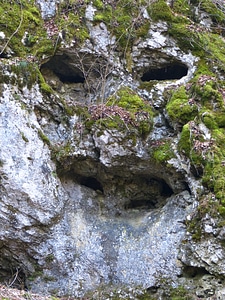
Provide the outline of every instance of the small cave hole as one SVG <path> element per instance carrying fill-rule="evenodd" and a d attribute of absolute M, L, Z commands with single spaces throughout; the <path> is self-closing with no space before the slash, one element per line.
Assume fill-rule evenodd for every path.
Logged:
<path fill-rule="evenodd" d="M 159 288 L 158 286 L 151 286 L 146 289 L 147 293 L 152 294 L 158 293 L 157 292 Z"/>
<path fill-rule="evenodd" d="M 96 178 L 92 177 L 82 177 L 80 180 L 80 184 L 87 187 L 92 189 L 96 191 L 98 190 L 102 192 L 103 194 L 103 188 L 101 184 Z"/>
<path fill-rule="evenodd" d="M 182 64 L 171 64 L 173 65 L 169 65 L 162 68 L 156 69 L 151 69 L 144 73 L 142 77 L 141 76 L 141 80 L 145 82 L 145 81 L 158 80 L 158 81 L 165 80 L 169 80 L 180 79 L 185 76 L 186 76 L 188 72 L 188 68 L 186 65 Z"/>
<path fill-rule="evenodd" d="M 15 288 L 19 290 L 24 289 L 24 290 L 28 290 L 28 288 L 26 284 L 26 276 L 24 271 L 19 267 L 14 267 L 14 268 L 10 266 L 10 268 L 8 269 L 0 268 L 0 278 L 1 278 L 0 282 L 5 283 L 3 284 L 7 283 L 10 287 Z"/>
<path fill-rule="evenodd" d="M 150 178 L 141 177 L 139 178 L 134 178 L 134 181 L 131 182 L 131 186 L 136 186 L 136 190 L 135 190 L 129 195 L 130 197 L 129 201 L 125 202 L 124 209 L 128 210 L 131 209 L 145 210 L 154 209 L 162 207 L 166 204 L 168 198 L 174 193 L 171 187 L 162 179 Z M 129 187 L 129 183 L 125 183 L 128 185 Z"/>
<path fill-rule="evenodd" d="M 173 191 L 171 187 L 164 181 L 162 181 L 161 184 L 161 188 L 160 195 L 164 197 L 169 197 L 173 195 Z"/>
<path fill-rule="evenodd" d="M 57 55 L 53 57 L 48 61 L 42 65 L 40 70 L 44 76 L 44 77 L 53 76 L 50 74 L 53 74 L 58 77 L 61 82 L 64 83 L 84 83 L 85 81 L 85 77 L 83 73 L 75 64 L 66 54 L 62 54 L 64 55 Z"/>
<path fill-rule="evenodd" d="M 55 75 L 59 78 L 62 83 L 84 83 L 85 80 L 84 77 L 77 73 L 78 74 L 74 73 L 64 74 L 56 73 L 55 71 Z"/>
<path fill-rule="evenodd" d="M 126 210 L 127 209 L 152 209 L 156 208 L 156 203 L 154 201 L 145 199 L 139 200 L 140 199 L 136 200 L 135 199 L 133 200 L 132 200 L 128 203 L 125 205 Z"/>
<path fill-rule="evenodd" d="M 194 278 L 200 276 L 206 275 L 207 274 L 211 274 L 203 267 L 186 266 L 185 266 L 182 273 L 182 276 L 188 278 Z"/>
<path fill-rule="evenodd" d="M 3 52 L 0 54 L 0 58 L 9 58 L 9 54 L 8 56 L 7 54 Z M 1 49 L 0 48 L 0 50 L 1 50 Z"/>

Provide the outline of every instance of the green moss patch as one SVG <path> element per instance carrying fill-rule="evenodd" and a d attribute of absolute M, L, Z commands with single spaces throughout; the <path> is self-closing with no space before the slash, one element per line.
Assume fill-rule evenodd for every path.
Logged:
<path fill-rule="evenodd" d="M 170 100 L 167 105 L 166 108 L 169 116 L 171 120 L 178 123 L 183 125 L 189 121 L 194 119 L 198 113 L 198 108 L 197 104 L 190 99 L 188 94 L 186 91 L 185 86 L 181 86 L 181 87 L 177 89 L 174 93 L 172 93 Z"/>
<path fill-rule="evenodd" d="M 170 140 L 162 140 L 164 141 L 159 141 L 154 145 L 153 146 L 153 151 L 152 155 L 154 160 L 159 163 L 163 163 L 166 162 L 172 158 L 176 157 L 175 156 L 172 146 L 172 141 Z"/>
<path fill-rule="evenodd" d="M 225 24 L 225 12 L 220 9 L 219 8 L 214 1 L 208 0 L 195 0 L 195 4 L 199 6 L 198 7 L 207 13 L 208 13 L 212 20 L 215 24 L 215 25 L 219 24 L 221 25 Z"/>
<path fill-rule="evenodd" d="M 174 17 L 171 9 L 167 4 L 165 0 L 157 0 L 159 1 L 154 1 L 148 8 L 148 12 L 152 20 L 156 22 L 157 21 L 161 20 L 170 22 L 174 20 Z"/>
<path fill-rule="evenodd" d="M 225 128 L 215 129 L 211 130 L 211 139 L 206 139 L 204 135 L 199 128 L 198 124 L 192 121 L 184 125 L 180 138 L 179 143 L 179 150 L 187 156 L 190 160 L 192 166 L 195 170 L 197 176 L 202 177 L 202 183 L 208 190 L 214 194 L 216 199 L 219 200 L 218 209 L 221 213 L 223 210 L 223 206 L 225 209 L 225 159 L 224 161 L 225 153 Z"/>
<path fill-rule="evenodd" d="M 104 22 L 111 33 L 113 35 L 116 37 L 118 44 L 123 50 L 127 50 L 132 44 L 135 39 L 146 36 L 149 29 L 149 22 L 141 16 L 141 10 L 143 3 L 132 2 L 134 1 L 123 0 L 116 2 L 109 2 L 106 6 L 102 1 L 98 0 L 93 2 L 94 6 L 97 8 L 97 12 L 95 14 L 94 19 L 95 23 Z"/>
<path fill-rule="evenodd" d="M 44 26 L 44 22 L 42 19 L 39 11 L 35 5 L 35 0 L 27 1 L 23 0 L 19 1 L 1 1 L 0 10 L 1 19 L 0 22 L 0 31 L 4 32 L 6 37 L 4 41 L 2 50 L 3 54 L 8 51 L 7 48 L 8 46 L 11 50 L 13 55 L 21 57 L 24 57 L 28 55 L 36 55 L 39 48 L 45 45 L 50 43 L 53 49 L 53 43 L 48 38 Z"/>
<path fill-rule="evenodd" d="M 106 106 L 118 106 L 129 114 L 129 122 L 132 127 L 136 127 L 138 130 L 139 134 L 143 136 L 144 137 L 151 131 L 153 123 L 153 112 L 152 108 L 148 102 L 143 100 L 140 96 L 131 89 L 127 87 L 122 87 L 115 95 L 108 98 Z"/>
<path fill-rule="evenodd" d="M 2 83 L 6 83 L 14 85 L 18 85 L 19 88 L 26 86 L 30 89 L 32 87 L 34 83 L 38 82 L 38 77 L 39 71 L 37 65 L 26 60 L 21 60 L 9 61 L 6 59 L 4 59 L 4 64 L 0 64 L 0 82 Z"/>
<path fill-rule="evenodd" d="M 58 13 L 56 17 L 53 21 L 55 25 L 63 35 L 64 40 L 68 43 L 73 42 L 80 45 L 81 44 L 87 39 L 89 38 L 89 33 L 85 20 L 85 12 L 88 1 L 76 1 L 71 0 L 67 1 L 63 1 L 59 6 Z"/>

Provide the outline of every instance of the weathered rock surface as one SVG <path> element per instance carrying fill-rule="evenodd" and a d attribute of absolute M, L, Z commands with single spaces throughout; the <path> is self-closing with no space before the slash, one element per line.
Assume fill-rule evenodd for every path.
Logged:
<path fill-rule="evenodd" d="M 217 186 L 210 184 L 215 178 L 203 179 L 216 147 L 222 148 L 222 132 L 218 144 L 213 125 L 206 122 L 207 117 L 220 123 L 218 131 L 223 127 L 223 120 L 212 113 L 224 110 L 224 83 L 214 87 L 215 76 L 198 73 L 202 58 L 197 51 L 181 48 L 178 37 L 167 34 L 172 28 L 167 19 L 153 22 L 151 12 L 144 6 L 136 21 L 149 22 L 150 26 L 145 36 L 140 36 L 123 52 L 116 36 L 111 33 L 105 21 L 96 22 L 95 15 L 99 8 L 91 3 L 85 6 L 84 17 L 90 36 L 80 46 L 75 38 L 69 42 L 65 38 L 67 33 L 60 31 L 50 18 L 54 16 L 63 1 L 37 1 L 37 4 L 50 29 L 58 34 L 53 46 L 55 52 L 50 55 L 43 54 L 36 70 L 35 57 L 21 58 L 10 58 L 1 53 L 0 118 L 0 188 L 1 192 L 0 209 L 0 276 L 3 282 L 41 293 L 82 297 L 90 292 L 94 299 L 110 299 L 114 296 L 130 299 L 141 297 L 143 291 L 155 299 L 172 299 L 174 290 L 182 297 L 196 297 L 208 299 L 222 299 L 224 295 L 224 263 L 225 259 L 224 242 L 223 199 Z M 204 25 L 210 32 L 214 19 L 205 11 L 198 14 L 201 21 L 198 29 L 201 34 Z M 190 18 L 198 15 L 193 4 L 190 10 L 194 16 L 183 17 L 188 22 L 190 31 L 197 26 Z M 214 64 L 210 69 L 218 72 L 218 82 L 223 82 L 224 73 Z M 66 20 L 73 4 L 67 4 L 62 18 Z M 189 94 L 197 71 L 197 84 Z M 172 110 L 169 106 L 172 101 L 177 101 Z M 225 163 L 217 158 L 217 162 L 220 167 Z M 181 295 L 180 285 L 187 293 Z M 54 35 L 48 31 L 49 39 Z M 78 8 L 83 9 L 83 1 Z M 224 4 L 218 2 L 219 9 Z M 195 42 L 191 40 L 191 48 Z"/>

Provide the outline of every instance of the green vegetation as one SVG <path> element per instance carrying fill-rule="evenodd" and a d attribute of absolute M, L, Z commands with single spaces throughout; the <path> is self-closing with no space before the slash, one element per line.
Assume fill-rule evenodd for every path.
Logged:
<path fill-rule="evenodd" d="M 25 135 L 24 133 L 20 131 L 20 133 L 22 137 L 22 138 L 27 144 L 29 141 L 29 140 Z"/>
<path fill-rule="evenodd" d="M 51 144 L 49 139 L 39 128 L 38 130 L 38 134 L 40 138 L 43 142 L 43 143 L 48 145 L 49 147 Z"/>
<path fill-rule="evenodd" d="M 59 30 L 57 31 L 63 33 L 65 41 L 70 44 L 71 40 L 77 44 L 82 44 L 89 36 L 88 28 L 87 28 L 84 16 L 85 16 L 85 10 L 88 3 L 88 1 L 80 1 L 69 0 L 65 1 L 62 1 L 59 6 L 57 15 L 55 19 L 55 27 Z"/>
<path fill-rule="evenodd" d="M 37 72 L 38 80 L 41 90 L 44 94 L 49 95 L 53 94 L 54 92 L 52 88 L 46 83 L 44 78 L 40 71 L 38 70 Z"/>
<path fill-rule="evenodd" d="M 171 120 L 178 123 L 183 124 L 187 123 L 189 120 L 193 120 L 196 116 L 198 112 L 198 108 L 196 104 L 194 103 L 190 103 L 188 95 L 186 91 L 185 86 L 182 86 L 176 90 L 175 91 L 171 96 L 171 98 L 166 107 L 169 116 Z"/>
<path fill-rule="evenodd" d="M 0 51 L 12 53 L 14 56 L 24 57 L 28 55 L 34 55 L 38 54 L 38 50 L 43 46 L 46 51 L 47 45 L 51 44 L 51 48 L 53 49 L 53 43 L 48 38 L 44 26 L 44 22 L 42 19 L 39 11 L 35 5 L 35 0 L 27 1 L 23 0 L 10 2 L 6 0 L 1 0 L 0 11 L 1 16 L 0 27 L 0 31 L 4 32 L 6 37 L 2 47 Z"/>
<path fill-rule="evenodd" d="M 127 87 L 121 87 L 117 92 L 117 93 L 107 99 L 107 106 L 118 107 L 122 108 L 123 110 L 116 108 L 119 116 L 127 126 L 129 127 L 137 128 L 139 133 L 142 137 L 146 137 L 147 134 L 151 131 L 153 123 L 153 112 L 152 108 L 149 103 L 145 101 L 135 92 L 131 89 Z"/>
<path fill-rule="evenodd" d="M 127 63 L 127 71 L 132 72 L 133 63 L 131 50 L 134 43 L 138 38 L 145 38 L 152 22 L 163 21 L 167 23 L 169 36 L 175 39 L 181 50 L 188 53 L 190 51 L 199 58 L 194 78 L 185 86 L 180 86 L 166 91 L 167 102 L 166 110 L 171 123 L 178 125 L 175 129 L 179 135 L 178 149 L 181 155 L 189 159 L 195 177 L 201 178 L 203 184 L 211 196 L 207 201 L 205 196 L 200 200 L 199 211 L 200 215 L 208 212 L 225 216 L 225 81 L 218 78 L 217 73 L 225 73 L 225 42 L 224 38 L 225 14 L 210 0 L 176 0 L 170 7 L 165 0 L 150 1 L 132 1 L 124 0 L 103 2 L 102 0 L 93 0 L 96 11 L 94 17 L 94 24 L 105 23 L 111 35 L 116 37 L 118 50 L 123 53 Z M 49 96 L 55 92 L 45 81 L 39 70 L 37 62 L 52 56 L 61 45 L 61 36 L 68 45 L 72 40 L 79 47 L 89 37 L 89 33 L 85 18 L 85 10 L 90 1 L 79 1 L 71 0 L 63 1 L 59 4 L 56 16 L 46 21 L 42 20 L 40 13 L 35 4 L 35 0 L 28 1 L 24 0 L 16 1 L 0 0 L 0 31 L 5 34 L 0 51 L 4 64 L 0 64 L 0 83 L 10 83 L 21 88 L 25 86 L 31 88 L 34 83 L 38 82 L 43 93 Z M 127 133 L 127 138 L 133 139 L 134 144 L 138 136 L 145 139 L 152 130 L 153 122 L 153 111 L 151 105 L 143 100 L 135 91 L 127 87 L 122 87 L 104 103 L 88 107 L 83 105 L 69 106 L 64 103 L 65 120 L 76 113 L 79 117 L 79 123 L 74 130 L 81 135 L 96 129 L 100 135 L 104 129 L 116 129 Z M 164 163 L 175 155 L 172 149 L 170 140 L 166 139 L 151 149 L 152 158 L 159 163 Z M 193 5 L 198 6 L 198 9 L 209 14 L 213 23 L 207 31 L 199 22 L 198 17 L 194 12 Z M 71 145 L 69 141 L 57 154 L 59 159 L 68 156 L 71 152 Z M 180 289 L 171 294 L 172 300 L 186 298 L 184 290 Z M 193 237 L 197 239 L 201 238 L 201 227 L 198 222 L 191 225 L 195 230 Z M 140 89 L 151 90 L 155 82 L 140 83 Z M 50 141 L 40 129 L 38 133 L 43 142 L 50 146 Z M 147 8 L 150 20 L 142 16 L 143 7 Z M 13 62 L 6 61 L 9 56 L 21 57 Z M 28 138 L 21 132 L 22 139 L 28 144 Z M 19 96 L 15 94 L 15 99 L 19 101 Z"/>
<path fill-rule="evenodd" d="M 223 38 L 219 35 L 224 27 L 225 23 L 225 13 L 221 10 L 210 0 L 197 0 L 191 4 L 197 5 L 199 9 L 208 13 L 213 22 L 211 31 L 206 30 L 206 28 L 199 24 L 198 16 L 195 15 L 189 1 L 185 0 L 180 0 L 174 1 L 173 7 L 169 7 L 163 0 L 158 0 L 149 7 L 149 12 L 153 20 L 162 20 L 168 22 L 169 25 L 168 32 L 177 42 L 181 49 L 186 52 L 190 49 L 196 56 L 205 57 L 205 53 L 207 53 L 207 58 L 211 64 L 212 63 L 221 61 L 223 65 L 218 67 L 224 68 L 224 42 Z"/>
<path fill-rule="evenodd" d="M 106 6 L 101 0 L 97 0 L 93 2 L 93 3 L 97 10 L 95 14 L 94 21 L 97 23 L 104 22 L 112 35 L 116 37 L 118 43 L 122 49 L 126 51 L 132 45 L 133 41 L 139 37 L 145 37 L 149 29 L 149 22 L 143 18 L 141 14 L 140 15 L 141 8 L 144 3 L 132 1 L 125 0 L 121 0 L 116 2 L 109 2 Z"/>
<path fill-rule="evenodd" d="M 216 25 L 220 24 L 223 25 L 225 24 L 224 13 L 222 10 L 220 10 L 216 4 L 210 0 L 195 0 L 195 4 L 199 6 L 202 10 L 208 13 L 212 19 L 212 20 L 215 24 Z"/>
<path fill-rule="evenodd" d="M 149 103 L 145 101 L 136 93 L 131 89 L 127 87 L 121 87 L 114 95 L 109 97 L 104 104 L 93 105 L 89 107 L 77 103 L 76 106 L 69 106 L 64 103 L 64 107 L 66 114 L 70 116 L 75 114 L 79 116 L 80 125 L 82 130 L 86 130 L 89 132 L 92 128 L 97 126 L 97 128 L 102 129 L 108 128 L 109 129 L 115 129 L 124 130 L 134 134 L 134 132 L 139 135 L 145 138 L 147 134 L 151 131 L 153 123 L 153 112 L 152 108 Z"/>
<path fill-rule="evenodd" d="M 207 140 L 205 136 L 200 130 L 197 123 L 190 122 L 184 125 L 179 142 L 179 147 L 180 151 L 189 157 L 192 165 L 195 170 L 197 175 L 202 177 L 202 182 L 205 187 L 210 191 L 219 202 L 217 206 L 217 211 L 224 215 L 225 215 L 225 163 L 224 159 L 225 155 L 225 132 L 224 128 L 211 129 L 211 138 Z M 212 206 L 208 205 L 208 210 L 212 210 Z M 199 208 L 202 208 L 201 204 Z"/>
<path fill-rule="evenodd" d="M 37 65 L 33 63 L 28 62 L 30 61 L 22 60 L 9 61 L 6 59 L 4 59 L 4 64 L 0 64 L 0 83 L 8 83 L 13 84 L 11 85 L 17 84 L 19 88 L 24 88 L 22 87 L 26 86 L 30 89 L 32 87 L 34 83 L 38 81 L 38 77 L 39 71 Z"/>
<path fill-rule="evenodd" d="M 189 18 L 193 18 L 193 11 L 191 10 L 190 3 L 188 0 L 177 0 L 173 2 L 173 6 L 172 8 L 173 12 Z"/>
<path fill-rule="evenodd" d="M 169 140 L 163 140 L 165 141 L 161 141 L 153 151 L 153 153 L 152 155 L 155 161 L 159 163 L 163 163 L 166 162 L 172 158 L 176 157 L 172 149 L 171 141 Z"/>
<path fill-rule="evenodd" d="M 194 299 L 184 287 L 180 286 L 176 288 L 171 288 L 170 293 L 171 300 L 194 300 Z"/>
<path fill-rule="evenodd" d="M 161 20 L 163 21 L 172 22 L 174 19 L 173 13 L 171 9 L 168 5 L 165 0 L 156 0 L 158 1 L 154 1 L 148 8 L 148 12 L 151 18 L 154 22 Z"/>

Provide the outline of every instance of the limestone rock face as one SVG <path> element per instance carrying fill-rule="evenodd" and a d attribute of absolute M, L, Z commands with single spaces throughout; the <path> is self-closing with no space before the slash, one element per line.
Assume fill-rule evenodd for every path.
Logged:
<path fill-rule="evenodd" d="M 125 45 L 121 43 L 124 33 L 118 38 L 118 32 L 112 33 L 112 29 L 99 12 L 99 4 L 78 2 L 79 7 L 64 1 L 37 1 L 48 37 L 53 47 L 51 54 L 40 54 L 38 64 L 35 56 L 9 58 L 4 51 L 0 54 L 0 187 L 1 191 L 0 210 L 0 277 L 7 284 L 30 289 L 35 292 L 62 296 L 66 295 L 78 297 L 90 296 L 94 299 L 107 299 L 116 295 L 121 299 L 136 299 L 145 293 L 157 299 L 167 299 L 168 295 L 173 296 L 174 290 L 181 296 L 190 295 L 203 298 L 214 296 L 218 299 L 224 295 L 224 244 L 223 197 L 220 192 L 222 175 L 215 172 L 224 166 L 222 146 L 223 136 L 224 88 L 224 72 L 215 64 L 210 65 L 211 74 L 201 74 L 200 67 L 206 72 L 209 61 L 202 68 L 202 59 L 199 44 L 203 26 L 209 26 L 209 32 L 214 21 L 208 11 L 197 13 L 192 4 L 189 14 L 182 17 L 173 10 L 172 3 L 167 4 L 162 1 L 173 15 L 155 20 L 154 8 L 140 7 L 140 12 L 132 26 L 137 32 L 136 37 L 131 36 L 130 28 L 125 29 L 129 40 Z M 72 10 L 75 16 L 78 8 L 85 13 L 79 22 L 86 25 L 88 36 L 84 39 L 78 32 L 83 30 L 70 20 Z M 184 32 L 176 27 L 183 17 L 191 34 L 197 30 L 199 37 L 194 35 L 182 46 Z M 52 18 L 60 10 L 62 4 L 62 19 L 66 29 L 61 30 Z M 147 23 L 145 35 L 137 31 Z M 202 25 L 196 25 L 193 20 L 199 16 Z M 76 31 L 75 38 L 70 31 L 70 25 Z M 168 21 L 178 18 L 173 26 Z M 180 285 L 188 294 L 181 294 Z M 117 18 L 113 28 L 120 26 Z M 174 25 L 178 33 L 173 35 Z M 219 10 L 223 4 L 218 1 Z"/>
<path fill-rule="evenodd" d="M 147 152 L 149 145 L 140 145 L 141 139 L 134 142 L 126 139 L 126 135 L 114 130 L 100 133 L 96 131 L 78 140 L 72 130 L 74 126 L 72 120 L 69 128 L 63 128 L 61 122 L 57 127 L 35 113 L 35 107 L 47 105 L 36 84 L 29 90 L 25 87 L 21 91 L 10 85 L 4 85 L 1 100 L 1 248 L 1 275 L 10 280 L 10 268 L 19 270 L 21 277 L 26 276 L 26 284 L 36 291 L 45 293 L 57 291 L 58 295 L 69 293 L 81 297 L 85 292 L 102 284 L 118 284 L 148 287 L 154 285 L 161 276 L 174 279 L 182 272 L 177 260 L 179 245 L 185 233 L 185 216 L 191 213 L 193 198 L 188 191 L 183 171 L 173 167 L 168 171 L 162 166 L 150 161 Z M 48 137 L 56 144 L 63 139 L 71 139 L 74 143 L 66 157 L 58 158 L 61 164 L 58 178 L 56 166 L 51 157 L 49 147 L 41 137 L 42 127 L 52 134 Z M 30 281 L 31 273 L 35 277 Z"/>

